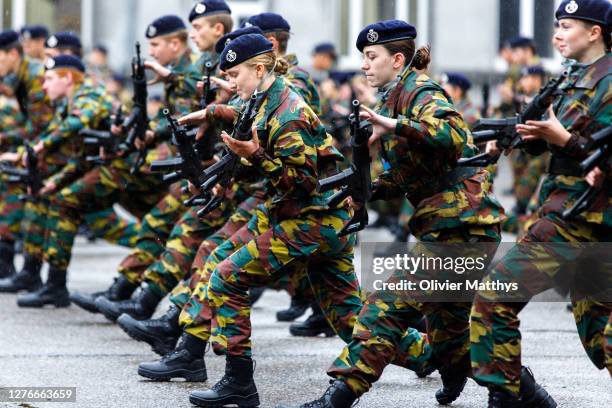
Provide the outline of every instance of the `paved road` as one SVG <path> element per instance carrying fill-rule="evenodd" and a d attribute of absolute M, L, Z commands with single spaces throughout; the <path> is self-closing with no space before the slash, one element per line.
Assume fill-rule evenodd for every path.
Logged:
<path fill-rule="evenodd" d="M 92 315 L 74 306 L 67 309 L 22 310 L 17 308 L 14 295 L 0 295 L 0 386 L 77 386 L 77 402 L 73 404 L 0 404 L 0 407 L 191 407 L 187 398 L 189 391 L 209 386 L 222 376 L 224 364 L 223 358 L 211 355 L 206 358 L 211 382 L 204 384 L 178 382 L 157 383 L 144 380 L 136 374 L 137 363 L 157 358 L 146 346 L 133 341 L 118 328 L 99 315 Z M 522 312 L 523 361 L 532 367 L 539 382 L 545 386 L 562 407 L 612 407 L 612 385 L 608 373 L 594 369 L 582 350 L 571 315 L 562 303 L 532 303 Z M 253 341 L 257 367 L 255 376 L 263 407 L 273 407 L 275 403 L 286 401 L 302 402 L 319 396 L 328 384 L 325 370 L 341 349 L 343 343 L 336 338 L 299 339 L 290 337 L 287 330 L 288 324 L 276 323 L 274 313 L 287 305 L 289 300 L 285 293 L 267 291 L 253 312 Z M 438 406 L 432 396 L 441 383 L 437 373 L 426 379 L 418 379 L 412 372 L 390 366 L 370 393 L 362 398 L 360 406 L 398 408 Z M 101 243 L 91 244 L 79 240 L 71 267 L 70 290 L 94 291 L 109 286 L 118 263 L 127 252 L 123 249 Z M 455 407 L 481 407 L 486 405 L 486 391 L 470 381 Z M 388 237 L 385 232 L 369 230 L 362 238 L 366 240 L 382 240 Z"/>

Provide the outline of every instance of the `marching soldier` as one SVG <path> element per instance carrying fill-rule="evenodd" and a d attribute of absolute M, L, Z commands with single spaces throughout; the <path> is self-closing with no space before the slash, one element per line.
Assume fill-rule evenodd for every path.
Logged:
<path fill-rule="evenodd" d="M 364 108 L 364 115 L 374 126 L 374 134 L 369 141 L 382 143 L 382 153 L 389 166 L 373 183 L 372 200 L 386 200 L 405 194 L 416 209 L 409 223 L 411 232 L 422 242 L 475 243 L 495 243 L 500 241 L 500 222 L 504 211 L 492 197 L 488 173 L 481 169 L 456 167 L 458 157 L 475 155 L 468 128 L 443 88 L 421 72 L 429 65 L 429 48 L 415 49 L 416 28 L 401 20 L 386 20 L 367 26 L 359 34 L 356 45 L 363 54 L 362 68 L 371 86 L 378 87 L 383 93 L 375 109 Z M 448 404 L 458 398 L 470 374 L 469 359 L 469 302 L 451 302 L 445 303 L 425 302 L 374 293 L 369 296 L 360 312 L 350 341 L 328 371 L 335 380 L 322 397 L 300 407 L 335 408 L 348 408 L 382 375 L 382 371 L 396 356 L 406 330 L 417 325 L 424 314 L 427 318 L 428 339 L 432 348 L 432 358 L 442 377 L 443 386 L 436 394 L 437 403 Z M 419 270 L 414 276 L 427 276 L 427 272 Z"/>

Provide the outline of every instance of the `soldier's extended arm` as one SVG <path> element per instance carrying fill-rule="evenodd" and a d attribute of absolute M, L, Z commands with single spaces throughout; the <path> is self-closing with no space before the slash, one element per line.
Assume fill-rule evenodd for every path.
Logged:
<path fill-rule="evenodd" d="M 494 140 L 496 141 L 500 150 L 506 150 L 519 147 L 522 140 L 520 136 L 516 131 L 516 125 L 524 123 L 529 120 L 540 120 L 559 93 L 558 89 L 560 85 L 566 78 L 569 73 L 565 72 L 558 77 L 549 81 L 519 115 L 510 118 L 496 119 L 481 119 L 473 129 L 477 130 L 472 133 L 475 143 L 482 143 Z M 484 166 L 495 163 L 499 159 L 499 155 L 493 156 L 484 153 L 473 157 L 462 159 L 458 162 L 462 166 Z"/>

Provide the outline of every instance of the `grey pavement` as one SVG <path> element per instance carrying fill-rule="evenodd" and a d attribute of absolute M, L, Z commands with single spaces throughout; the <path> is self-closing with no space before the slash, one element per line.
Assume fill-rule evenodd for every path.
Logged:
<path fill-rule="evenodd" d="M 0 407 L 190 407 L 188 395 L 190 391 L 213 385 L 223 375 L 224 359 L 209 353 L 206 358 L 210 380 L 204 384 L 180 382 L 162 383 L 152 382 L 139 377 L 136 372 L 139 362 L 157 359 L 145 344 L 134 342 L 120 329 L 100 315 L 93 315 L 78 308 L 33 310 L 17 308 L 14 295 L 0 295 L 0 387 L 51 386 L 77 387 L 77 403 L 36 403 L 30 404 L 0 403 Z M 254 355 L 257 365 L 255 376 L 263 407 L 271 407 L 280 402 L 303 402 L 319 397 L 328 385 L 326 370 L 344 344 L 337 338 L 294 338 L 288 334 L 288 324 L 275 322 L 275 312 L 287 306 L 290 301 L 286 293 L 267 291 L 252 312 Z M 523 337 L 523 361 L 533 369 L 537 379 L 554 397 L 561 407 L 612 407 L 612 383 L 607 372 L 599 371 L 590 363 L 581 346 L 571 314 L 565 310 L 565 303 L 531 303 L 521 314 L 521 329 Z M 434 394 L 441 382 L 437 373 L 425 379 L 418 379 L 412 372 L 392 366 L 386 369 L 381 379 L 361 400 L 359 407 L 386 407 L 390 408 L 437 407 Z M 69 289 L 91 292 L 106 288 L 111 282 L 118 264 L 128 250 L 99 242 L 92 244 L 78 240 L 70 270 Z M 486 407 L 487 391 L 470 381 L 454 407 Z M 389 239 L 388 233 L 369 229 L 362 237 L 365 241 Z M 163 313 L 165 308 L 163 304 L 157 313 Z"/>

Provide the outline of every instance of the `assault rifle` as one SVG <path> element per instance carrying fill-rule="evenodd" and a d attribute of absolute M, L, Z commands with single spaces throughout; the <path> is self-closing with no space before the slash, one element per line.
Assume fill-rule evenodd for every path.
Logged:
<path fill-rule="evenodd" d="M 351 137 L 350 144 L 352 151 L 352 165 L 340 173 L 319 181 L 317 188 L 319 192 L 324 192 L 339 188 L 340 190 L 332 195 L 328 201 L 329 207 L 336 207 L 345 199 L 350 196 L 355 203 L 362 205 L 355 213 L 347 225 L 337 234 L 341 236 L 362 230 L 368 225 L 368 216 L 366 205 L 372 194 L 371 190 L 370 159 L 368 141 L 373 131 L 371 123 L 360 119 L 360 103 L 356 98 L 352 103 L 352 113 L 350 117 L 350 129 Z"/>

